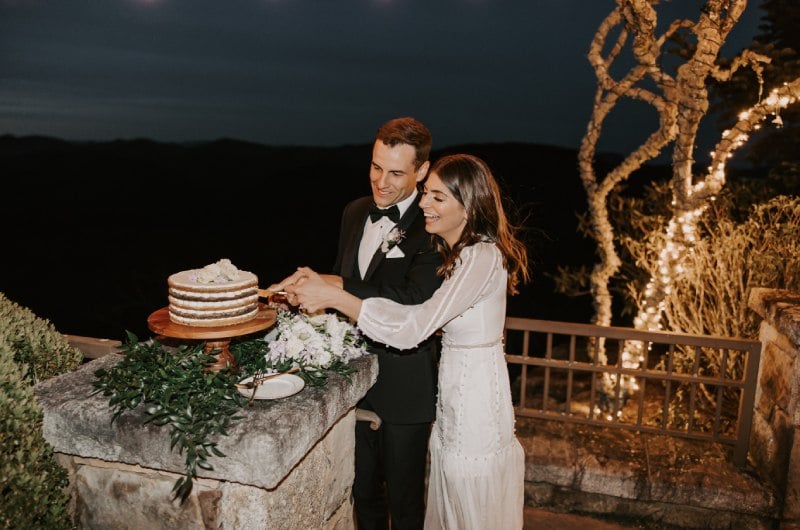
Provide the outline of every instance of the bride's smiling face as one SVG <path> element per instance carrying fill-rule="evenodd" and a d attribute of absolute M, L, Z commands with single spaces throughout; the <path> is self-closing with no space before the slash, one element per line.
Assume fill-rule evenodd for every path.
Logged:
<path fill-rule="evenodd" d="M 458 240 L 466 224 L 467 219 L 466 208 L 455 198 L 436 173 L 431 173 L 428 177 L 423 188 L 423 193 L 420 202 L 425 218 L 425 227 L 427 232 L 442 237 L 452 249 Z"/>

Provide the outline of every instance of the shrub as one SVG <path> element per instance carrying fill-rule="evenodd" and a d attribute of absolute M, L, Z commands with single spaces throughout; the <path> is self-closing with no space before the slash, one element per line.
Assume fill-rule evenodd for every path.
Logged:
<path fill-rule="evenodd" d="M 33 528 L 60 529 L 73 527 L 68 511 L 69 495 L 66 489 L 68 482 L 67 472 L 55 460 L 51 446 L 45 441 L 42 430 L 43 413 L 35 399 L 33 385 L 42 380 L 73 370 L 79 366 L 82 359 L 80 352 L 70 346 L 65 337 L 57 332 L 48 321 L 38 318 L 29 310 L 14 303 L 0 293 L 0 528 L 28 529 Z"/>
<path fill-rule="evenodd" d="M 59 529 L 72 527 L 67 510 L 69 497 L 65 489 L 68 483 L 67 472 L 55 461 L 51 447 L 45 441 L 42 432 L 43 414 L 34 397 L 33 388 L 24 381 L 22 370 L 15 361 L 12 353 L 6 346 L 0 346 L 0 446 L 0 528 L 9 529 L 28 528 Z"/>
<path fill-rule="evenodd" d="M 75 370 L 82 361 L 83 357 L 80 351 L 70 345 L 64 336 L 57 332 L 54 326 L 48 321 L 38 317 L 28 309 L 13 302 L 0 291 L 0 346 L 13 354 L 13 359 L 21 366 L 23 379 L 32 385 L 57 375 Z"/>
<path fill-rule="evenodd" d="M 756 314 L 746 306 L 752 287 L 779 288 L 800 291 L 800 197 L 783 195 L 752 205 L 744 221 L 737 221 L 733 195 L 723 195 L 702 217 L 699 229 L 702 234 L 683 264 L 685 273 L 673 283 L 671 291 L 666 295 L 663 313 L 666 329 L 688 333 L 757 339 L 759 320 Z M 658 230 L 647 234 L 641 239 L 626 238 L 625 243 L 638 264 L 650 274 L 654 274 L 652 257 L 658 248 L 658 238 L 662 232 Z M 631 287 L 635 300 L 642 296 L 634 283 Z"/>
<path fill-rule="evenodd" d="M 753 287 L 779 288 L 800 291 L 800 197 L 783 195 L 752 205 L 746 215 L 742 215 L 736 193 L 725 193 L 701 218 L 699 228 L 702 235 L 695 244 L 683 263 L 684 273 L 673 282 L 665 298 L 662 313 L 666 329 L 685 333 L 754 339 L 758 337 L 760 318 L 746 305 Z M 726 359 L 725 352 L 715 349 L 707 349 L 704 362 L 695 368 L 695 351 L 678 349 L 673 357 L 673 366 L 676 371 L 690 373 L 697 368 L 699 375 L 741 377 L 744 369 L 744 358 L 737 355 Z M 695 399 L 699 416 L 691 419 L 696 423 L 707 424 L 718 407 L 734 409 L 738 406 L 738 393 L 729 390 L 720 395 L 705 385 L 698 385 Z M 654 254 L 660 247 L 658 240 L 664 230 L 652 230 L 639 239 L 624 239 L 626 248 L 648 274 L 654 274 Z M 690 420 L 679 406 L 670 410 L 670 420 L 675 427 L 681 428 Z M 684 403 L 692 399 L 688 388 L 683 386 L 676 391 L 676 397 Z M 630 285 L 633 300 L 641 298 L 640 284 L 633 281 Z"/>

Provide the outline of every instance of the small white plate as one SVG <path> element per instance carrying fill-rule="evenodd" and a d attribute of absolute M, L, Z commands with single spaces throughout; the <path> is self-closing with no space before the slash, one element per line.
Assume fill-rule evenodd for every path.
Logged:
<path fill-rule="evenodd" d="M 274 399 L 278 399 L 290 396 L 297 393 L 304 388 L 305 384 L 304 380 L 300 377 L 293 374 L 282 374 L 270 378 L 259 384 L 255 391 L 255 396 L 253 397 L 253 389 L 237 387 L 238 392 L 245 397 L 262 400 Z M 252 381 L 252 375 L 240 381 L 239 384 L 246 384 Z"/>

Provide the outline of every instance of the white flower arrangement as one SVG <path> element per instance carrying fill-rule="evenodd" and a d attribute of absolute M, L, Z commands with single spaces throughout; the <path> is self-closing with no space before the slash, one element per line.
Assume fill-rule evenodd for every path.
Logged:
<path fill-rule="evenodd" d="M 332 313 L 324 313 L 316 315 L 310 315 L 303 313 L 294 313 L 278 308 L 276 326 L 263 338 L 268 344 L 268 350 L 265 356 L 268 366 L 286 365 L 290 363 L 304 371 L 317 371 L 330 369 L 367 354 L 366 343 L 359 330 L 349 322 Z"/>
<path fill-rule="evenodd" d="M 381 245 L 381 251 L 385 254 L 397 245 L 404 239 L 405 235 L 404 231 L 394 227 L 383 239 Z"/>

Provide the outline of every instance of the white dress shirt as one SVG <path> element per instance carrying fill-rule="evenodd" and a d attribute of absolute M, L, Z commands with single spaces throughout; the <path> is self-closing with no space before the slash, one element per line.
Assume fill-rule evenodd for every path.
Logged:
<path fill-rule="evenodd" d="M 367 217 L 363 234 L 359 245 L 358 260 L 360 274 L 363 279 L 374 254 L 381 245 L 384 239 L 396 224 L 385 216 L 373 222 Z M 397 204 L 401 219 L 411 205 L 413 205 L 418 193 L 415 189 L 411 195 Z"/>

